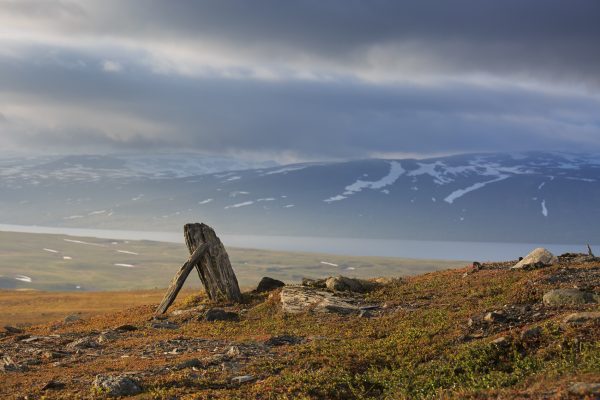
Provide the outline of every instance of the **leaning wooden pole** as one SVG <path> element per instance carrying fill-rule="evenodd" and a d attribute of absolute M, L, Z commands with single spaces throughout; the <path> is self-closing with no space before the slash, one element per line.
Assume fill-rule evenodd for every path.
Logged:
<path fill-rule="evenodd" d="M 196 266 L 199 276 L 203 284 L 209 299 L 217 301 L 222 300 L 234 302 L 240 302 L 242 297 L 237 279 L 230 262 L 226 249 L 212 228 L 206 224 L 200 223 L 194 223 L 184 225 L 184 233 L 186 244 L 190 253 L 193 254 L 197 248 L 203 244 L 208 243 L 212 244 L 207 252 Z"/>
<path fill-rule="evenodd" d="M 173 279 L 164 297 L 156 311 L 157 314 L 163 314 L 170 306 L 174 301 L 188 276 L 191 271 L 205 254 L 211 245 L 209 243 L 205 243 L 195 249 L 194 253 L 190 256 L 189 260 L 184 263 Z"/>

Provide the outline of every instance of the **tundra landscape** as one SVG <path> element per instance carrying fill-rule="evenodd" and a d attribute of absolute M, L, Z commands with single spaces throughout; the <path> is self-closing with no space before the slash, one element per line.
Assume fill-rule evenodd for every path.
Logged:
<path fill-rule="evenodd" d="M 216 0 L 0 0 L 0 400 L 93 399 L 325 399 L 465 399 L 600 400 L 600 2 L 596 0 L 416 0 Z"/>

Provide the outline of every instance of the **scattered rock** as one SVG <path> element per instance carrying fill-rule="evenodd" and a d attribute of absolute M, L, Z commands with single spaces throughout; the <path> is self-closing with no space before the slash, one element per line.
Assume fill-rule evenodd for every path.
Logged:
<path fill-rule="evenodd" d="M 97 339 L 97 342 L 101 344 L 109 342 L 112 340 L 116 339 L 118 337 L 118 333 L 117 333 L 113 331 L 105 331 L 100 334 Z"/>
<path fill-rule="evenodd" d="M 374 289 L 378 284 L 374 282 L 346 277 L 342 276 L 336 277 L 331 277 L 327 279 L 325 283 L 327 289 L 334 291 L 346 291 L 362 293 Z"/>
<path fill-rule="evenodd" d="M 305 341 L 303 338 L 289 335 L 282 335 L 280 336 L 274 336 L 268 339 L 264 343 L 268 346 L 272 346 L 293 345 L 302 343 Z"/>
<path fill-rule="evenodd" d="M 529 268 L 533 268 L 542 267 L 554 264 L 558 262 L 558 258 L 545 248 L 536 248 L 530 253 L 511 268 L 514 269 Z"/>
<path fill-rule="evenodd" d="M 502 322 L 506 321 L 506 317 L 504 313 L 500 311 L 493 311 L 485 314 L 484 319 L 484 321 L 491 323 L 495 323 Z"/>
<path fill-rule="evenodd" d="M 124 325 L 120 325 L 114 328 L 115 331 L 119 331 L 126 332 L 134 331 L 138 329 L 137 327 L 129 324 L 122 324 Z"/>
<path fill-rule="evenodd" d="M 138 383 L 126 375 L 119 375 L 115 376 L 107 375 L 97 375 L 93 383 L 94 389 L 110 397 L 131 396 L 140 393 L 142 390 Z"/>
<path fill-rule="evenodd" d="M 592 293 L 583 291 L 578 289 L 555 289 L 548 292 L 543 295 L 543 303 L 548 306 L 569 306 L 586 304 L 591 303 L 597 303 L 599 296 Z"/>
<path fill-rule="evenodd" d="M 227 356 L 232 357 L 240 356 L 241 354 L 239 347 L 235 346 L 230 346 L 230 347 L 226 353 Z"/>
<path fill-rule="evenodd" d="M 24 330 L 13 326 L 4 326 L 5 333 L 6 332 L 10 334 L 20 334 L 24 332 Z"/>
<path fill-rule="evenodd" d="M 242 375 L 244 376 L 239 376 L 232 378 L 231 382 L 237 384 L 239 384 L 252 381 L 255 379 L 253 376 L 249 375 Z"/>
<path fill-rule="evenodd" d="M 55 390 L 64 388 L 66 385 L 63 383 L 59 381 L 55 380 L 51 380 L 47 382 L 41 389 L 43 391 L 51 389 Z"/>
<path fill-rule="evenodd" d="M 179 310 L 175 310 L 171 312 L 171 315 L 176 316 L 184 316 L 190 314 L 197 314 L 205 310 L 205 306 L 198 306 L 196 307 Z"/>
<path fill-rule="evenodd" d="M 305 286 L 314 288 L 325 289 L 326 287 L 326 279 L 317 279 L 303 278 L 302 281 L 302 286 Z"/>
<path fill-rule="evenodd" d="M 587 383 L 579 382 L 581 383 L 576 383 L 572 385 L 568 388 L 569 393 L 574 395 L 583 396 L 600 396 L 600 383 Z"/>
<path fill-rule="evenodd" d="M 173 367 L 174 370 L 180 370 L 190 368 L 199 368 L 203 366 L 203 364 L 199 359 L 195 358 L 189 360 L 187 360 L 180 363 Z"/>
<path fill-rule="evenodd" d="M 542 331 L 540 327 L 532 327 L 521 332 L 520 338 L 523 342 L 527 342 L 532 343 L 538 341 L 541 335 Z"/>
<path fill-rule="evenodd" d="M 62 358 L 66 356 L 68 354 L 66 353 L 59 352 L 53 351 L 44 351 L 41 356 L 42 358 L 50 360 Z"/>
<path fill-rule="evenodd" d="M 169 321 L 163 320 L 165 321 L 157 321 L 152 323 L 150 327 L 157 329 L 167 329 L 174 330 L 179 328 L 179 325 L 175 323 Z"/>
<path fill-rule="evenodd" d="M 259 293 L 270 291 L 281 287 L 285 286 L 285 283 L 279 280 L 274 279 L 269 277 L 263 277 L 259 283 L 255 291 Z"/>
<path fill-rule="evenodd" d="M 79 321 L 82 319 L 80 315 L 76 314 L 70 314 L 63 319 L 63 323 L 67 324 Z"/>
<path fill-rule="evenodd" d="M 574 313 L 567 316 L 563 321 L 565 324 L 572 325 L 582 325 L 589 322 L 593 322 L 600 323 L 600 312 L 580 312 L 578 313 Z"/>
<path fill-rule="evenodd" d="M 329 292 L 318 290 L 312 288 L 301 286 L 287 286 L 282 289 L 280 296 L 283 311 L 287 313 L 299 313 L 308 311 L 323 312 L 327 312 L 343 314 L 359 313 L 359 308 L 349 302 L 353 299 L 339 297 Z"/>
<path fill-rule="evenodd" d="M 502 336 L 492 341 L 491 343 L 496 346 L 502 348 L 508 347 L 510 344 L 510 339 L 504 336 Z"/>
<path fill-rule="evenodd" d="M 239 315 L 234 312 L 229 312 L 219 308 L 212 308 L 207 311 L 205 317 L 206 321 L 239 321 Z"/>
<path fill-rule="evenodd" d="M 70 349 L 74 349 L 91 348 L 98 347 L 98 343 L 91 338 L 89 337 L 84 337 L 79 339 L 78 339 L 67 344 L 66 347 Z"/>
<path fill-rule="evenodd" d="M 26 366 L 23 366 L 18 364 L 13 361 L 11 357 L 7 356 L 4 356 L 0 361 L 0 371 L 7 372 L 22 372 L 27 370 Z"/>

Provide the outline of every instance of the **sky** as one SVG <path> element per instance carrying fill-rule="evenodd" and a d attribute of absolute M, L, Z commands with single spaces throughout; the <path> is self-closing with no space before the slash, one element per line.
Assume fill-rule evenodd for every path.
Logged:
<path fill-rule="evenodd" d="M 157 1 L 151 0 L 54 1 L 4 0 L 0 2 L 0 152 L 43 153 L 98 153 L 183 151 L 264 160 L 291 161 L 440 155 L 473 152 L 547 150 L 600 152 L 600 2 L 596 0 L 456 0 L 452 1 L 356 0 Z"/>

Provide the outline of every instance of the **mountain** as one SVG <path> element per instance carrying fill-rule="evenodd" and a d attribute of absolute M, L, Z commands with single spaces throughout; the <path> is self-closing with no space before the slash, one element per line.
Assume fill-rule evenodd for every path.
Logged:
<path fill-rule="evenodd" d="M 312 163 L 245 169 L 231 160 L 211 161 L 207 164 L 184 155 L 158 156 L 77 156 L 48 159 L 0 160 L 0 219 L 1 223 L 139 230 L 179 230 L 182 224 L 192 221 L 204 221 L 227 233 L 439 240 L 569 243 L 599 243 L 600 227 L 595 223 L 600 217 L 600 155 L 530 152 L 519 154 L 472 154 L 425 159 L 384 160 L 376 159 L 342 162 Z"/>

